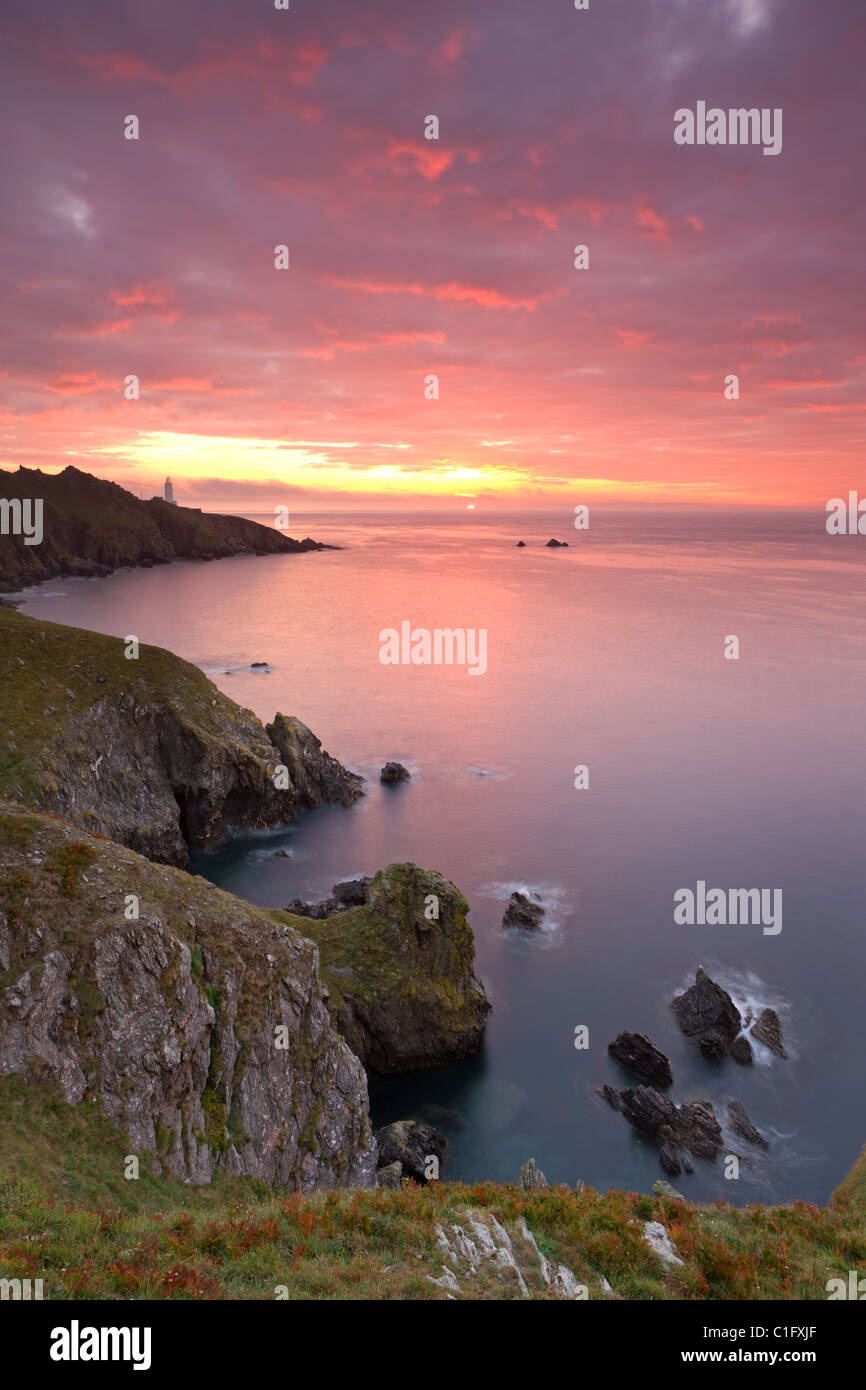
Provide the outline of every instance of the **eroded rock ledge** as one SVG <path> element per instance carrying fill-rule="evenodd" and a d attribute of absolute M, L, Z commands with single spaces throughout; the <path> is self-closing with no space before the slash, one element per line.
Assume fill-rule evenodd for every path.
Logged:
<path fill-rule="evenodd" d="M 300 720 L 279 714 L 266 729 L 254 714 L 222 695 L 198 668 L 160 648 L 140 645 L 137 658 L 127 659 L 123 640 L 32 619 L 4 608 L 0 612 L 0 701 L 8 728 L 6 748 L 0 761 L 0 795 L 61 816 L 88 832 L 103 834 L 157 861 L 183 866 L 191 849 L 212 849 L 233 825 L 264 828 L 291 822 L 300 810 L 331 802 L 349 806 L 362 795 L 362 781 L 323 750 L 320 741 Z"/>
<path fill-rule="evenodd" d="M 311 936 L 320 946 L 323 976 L 329 988 L 331 1013 L 344 1037 L 369 1071 L 381 1074 L 401 1074 L 457 1062 L 481 1048 L 490 1003 L 474 972 L 474 936 L 467 918 L 468 904 L 455 885 L 433 870 L 408 863 L 392 864 L 372 877 L 337 886 L 338 890 L 355 889 L 356 905 L 345 907 L 337 895 L 312 909 L 316 916 L 297 918 L 298 928 Z"/>
<path fill-rule="evenodd" d="M 377 1153 L 369 1122 L 366 1078 L 362 1067 L 331 1022 L 318 976 L 318 952 L 283 913 L 260 910 L 176 869 L 150 863 L 135 853 L 4 801 L 0 803 L 0 1072 L 60 1083 L 65 1100 L 74 1105 L 94 1103 L 129 1136 L 130 1154 L 153 1156 L 158 1171 L 195 1183 L 209 1182 L 217 1167 L 295 1189 L 374 1184 Z"/>

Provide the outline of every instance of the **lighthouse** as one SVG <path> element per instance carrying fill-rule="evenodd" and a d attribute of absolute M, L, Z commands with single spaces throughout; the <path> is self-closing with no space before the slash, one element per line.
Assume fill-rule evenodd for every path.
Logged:
<path fill-rule="evenodd" d="M 173 492 L 173 484 L 170 476 L 167 475 L 164 486 L 164 498 L 165 502 L 171 505 L 176 505 Z"/>

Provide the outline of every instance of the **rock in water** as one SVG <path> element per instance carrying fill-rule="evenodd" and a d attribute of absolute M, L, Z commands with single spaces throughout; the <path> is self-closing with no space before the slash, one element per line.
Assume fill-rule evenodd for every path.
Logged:
<path fill-rule="evenodd" d="M 710 1060 L 717 1060 L 727 1055 L 741 1028 L 741 1017 L 729 994 L 717 984 L 699 967 L 696 973 L 696 984 L 672 1000 L 672 1008 L 684 1034 L 696 1040 L 703 1055 Z"/>
<path fill-rule="evenodd" d="M 783 1045 L 782 1038 L 781 1024 L 777 1014 L 772 1008 L 764 1008 L 752 1028 L 752 1035 L 777 1055 L 782 1058 L 787 1058 L 787 1054 Z"/>
<path fill-rule="evenodd" d="M 532 902 L 528 897 L 519 891 L 514 891 L 511 896 L 503 917 L 503 928 L 518 927 L 524 930 L 534 930 L 539 927 L 544 916 L 544 907 L 540 904 Z"/>
<path fill-rule="evenodd" d="M 728 1115 L 731 1125 L 734 1131 L 751 1143 L 765 1149 L 769 1147 L 768 1141 L 764 1137 L 753 1125 L 744 1108 L 738 1101 L 734 1100 L 728 1103 Z"/>
<path fill-rule="evenodd" d="M 447 1150 L 447 1140 L 433 1126 L 413 1120 L 395 1122 L 375 1131 L 374 1135 L 378 1148 L 380 1171 L 396 1163 L 400 1164 L 402 1176 L 421 1184 L 437 1178 Z M 430 1162 L 431 1158 L 436 1160 L 435 1165 Z"/>
<path fill-rule="evenodd" d="M 520 1184 L 523 1189 L 528 1191 L 548 1189 L 550 1185 L 544 1174 L 538 1167 L 533 1157 L 531 1158 L 521 1167 Z"/>
<path fill-rule="evenodd" d="M 652 1088 L 643 1086 L 617 1091 L 609 1086 L 604 1086 L 602 1092 L 611 1105 L 626 1117 L 635 1129 L 653 1141 L 658 1149 L 662 1166 L 668 1174 L 677 1175 L 683 1168 L 692 1172 L 691 1154 L 714 1161 L 723 1147 L 722 1132 L 710 1103 L 702 1100 L 685 1103 L 678 1109 L 670 1099 Z"/>
<path fill-rule="evenodd" d="M 524 548 L 526 544 L 526 543 L 521 540 L 516 543 L 516 547 L 519 548 Z"/>
<path fill-rule="evenodd" d="M 218 1167 L 292 1190 L 374 1184 L 377 1150 L 369 1127 L 367 1085 L 362 1066 L 335 1028 L 322 999 L 317 950 L 279 913 L 257 908 L 173 868 L 153 863 L 105 839 L 88 836 L 59 820 L 2 801 L 0 808 L 0 881 L 27 881 L 27 887 L 0 918 L 0 960 L 14 982 L 0 991 L 0 1074 L 38 1074 L 58 1084 L 69 1105 L 95 1105 L 127 1135 L 131 1153 L 149 1154 L 158 1173 L 193 1183 L 209 1183 Z M 135 895 L 140 915 L 127 921 L 128 895 Z"/>
<path fill-rule="evenodd" d="M 386 785 L 395 785 L 412 779 L 409 772 L 401 763 L 390 761 L 383 766 L 380 773 L 380 782 Z"/>
<path fill-rule="evenodd" d="M 722 1132 L 710 1101 L 698 1100 L 684 1103 L 679 1109 L 678 1116 L 677 1137 L 680 1145 L 696 1156 L 714 1161 L 723 1146 Z"/>
<path fill-rule="evenodd" d="M 666 1087 L 672 1084 L 673 1078 L 669 1059 L 644 1035 L 622 1032 L 608 1047 L 609 1053 L 622 1065 L 639 1077 L 655 1086 Z"/>
<path fill-rule="evenodd" d="M 376 874 L 367 886 L 364 904 L 330 913 L 325 920 L 305 920 L 303 931 L 319 944 L 323 977 L 331 993 L 329 1006 L 340 1032 L 368 1070 L 381 1074 L 401 1074 L 457 1062 L 481 1048 L 490 1004 L 474 972 L 474 939 L 465 898 L 453 884 L 434 871 L 409 863 L 392 865 Z"/>
<path fill-rule="evenodd" d="M 568 543 L 562 542 L 556 539 L 552 538 L 546 543 L 546 548 L 568 548 Z"/>
<path fill-rule="evenodd" d="M 749 1065 L 753 1064 L 753 1051 L 748 1039 L 745 1035 L 740 1035 L 734 1041 L 730 1050 L 730 1056 L 736 1062 L 742 1065 Z"/>

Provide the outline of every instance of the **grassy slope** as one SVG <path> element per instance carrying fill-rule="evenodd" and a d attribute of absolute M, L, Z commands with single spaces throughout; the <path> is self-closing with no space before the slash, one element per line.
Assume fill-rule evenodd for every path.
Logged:
<path fill-rule="evenodd" d="M 162 648 L 141 645 L 138 660 L 126 660 L 122 639 L 29 618 L 12 609 L 0 608 L 0 703 L 3 737 L 0 747 L 0 795 L 27 803 L 28 791 L 46 770 L 41 753 L 70 715 L 83 712 L 97 700 L 111 694 L 131 695 L 139 705 L 161 704 L 182 711 L 184 722 L 222 741 L 224 724 L 239 707 L 219 692 L 199 669 Z"/>
<path fill-rule="evenodd" d="M 833 1196 L 842 1199 L 850 1198 L 859 1203 L 866 1205 L 866 1147 L 865 1145 L 856 1162 L 850 1171 L 836 1189 Z"/>
<path fill-rule="evenodd" d="M 324 1191 L 304 1197 L 268 1191 L 259 1183 L 222 1174 L 213 1186 L 196 1188 L 156 1179 L 143 1168 L 138 1181 L 120 1178 L 126 1145 L 109 1124 L 86 1106 L 71 1110 L 54 1090 L 0 1077 L 0 1277 L 43 1278 L 46 1297 L 271 1299 L 277 1285 L 286 1285 L 292 1299 L 445 1299 L 445 1293 L 424 1276 L 441 1276 L 442 1257 L 435 1245 L 435 1225 L 464 1221 L 467 1210 L 484 1210 L 511 1224 L 522 1214 L 547 1258 L 566 1263 L 594 1297 L 602 1297 L 600 1275 L 607 1277 L 617 1297 L 639 1299 L 824 1299 L 826 1281 L 866 1261 L 866 1211 L 849 1201 L 818 1208 L 802 1204 L 784 1208 L 697 1207 L 667 1198 L 560 1188 L 530 1194 L 510 1185 L 437 1184 L 394 1191 L 360 1190 Z M 667 1272 L 640 1238 L 643 1220 L 661 1220 L 686 1263 Z M 470 1292 L 464 1279 L 465 1296 L 488 1298 L 517 1296 L 508 1284 L 483 1282 Z M 532 1296 L 547 1297 L 539 1283 Z"/>

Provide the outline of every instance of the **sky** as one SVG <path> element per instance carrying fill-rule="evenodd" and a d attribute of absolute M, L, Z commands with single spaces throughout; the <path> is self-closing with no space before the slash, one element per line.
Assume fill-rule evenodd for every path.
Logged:
<path fill-rule="evenodd" d="M 569 0 L 292 0 L 285 11 L 264 0 L 47 0 L 6 5 L 2 83 L 2 357 L 0 361 L 0 467 L 57 470 L 71 463 L 149 497 L 170 473 L 178 501 L 228 511 L 272 507 L 536 506 L 562 502 L 820 505 L 862 483 L 866 369 L 863 160 L 866 7 L 859 0 L 593 0 L 580 12 Z M 675 111 L 708 107 L 782 109 L 782 152 L 767 157 L 760 145 L 676 145 Z M 138 140 L 123 138 L 128 115 L 139 118 Z M 575 246 L 588 246 L 588 269 L 575 269 Z M 275 268 L 275 247 L 287 246 L 289 269 Z M 729 376 L 739 378 L 739 398 L 725 398 Z M 128 377 L 138 377 L 139 398 L 125 398 Z M 439 139 L 424 137 L 435 115 Z"/>

